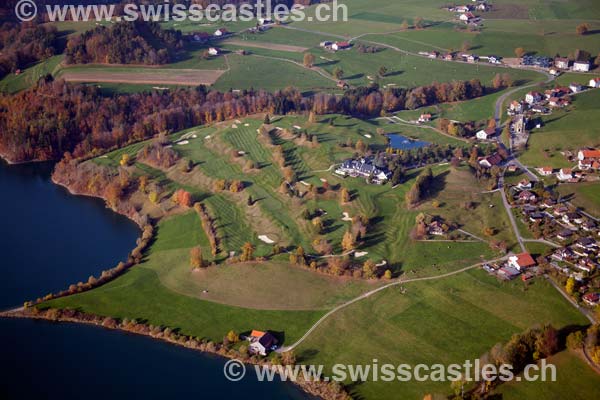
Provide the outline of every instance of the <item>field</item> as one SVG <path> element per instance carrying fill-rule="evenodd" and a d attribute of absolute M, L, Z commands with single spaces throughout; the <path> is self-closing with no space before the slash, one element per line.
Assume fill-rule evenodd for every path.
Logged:
<path fill-rule="evenodd" d="M 278 51 L 291 52 L 302 53 L 309 49 L 304 47 L 289 45 L 272 43 L 251 41 L 243 40 L 233 40 L 229 39 L 222 43 L 236 46 L 256 48 L 270 49 Z"/>
<path fill-rule="evenodd" d="M 567 196 L 573 204 L 584 209 L 587 212 L 593 215 L 600 215 L 600 185 L 595 182 L 591 183 L 581 183 L 574 185 L 560 185 L 558 189 L 562 196 Z"/>
<path fill-rule="evenodd" d="M 551 322 L 557 327 L 585 324 L 586 320 L 581 316 L 545 281 L 537 280 L 525 290 L 521 282 L 500 283 L 483 271 L 475 270 L 440 280 L 421 283 L 406 283 L 404 294 L 399 288 L 387 290 L 368 299 L 345 308 L 324 322 L 297 350 L 302 363 L 332 365 L 336 363 L 358 365 L 371 364 L 375 358 L 381 364 L 386 363 L 415 365 L 421 363 L 428 365 L 458 363 L 478 358 L 498 342 L 506 341 L 512 333 L 521 331 L 535 324 Z M 369 382 L 352 386 L 354 396 L 361 398 L 392 398 L 399 395 L 404 399 L 421 399 L 427 392 L 448 395 L 451 391 L 449 383 L 389 382 Z M 577 377 L 566 375 L 562 384 L 568 387 L 573 380 L 578 381 Z M 588 375 L 597 383 L 600 379 L 589 370 Z M 343 338 L 331 333 L 344 332 Z"/>
<path fill-rule="evenodd" d="M 57 76 L 69 82 L 87 82 L 141 84 L 194 86 L 203 85 L 212 85 L 226 72 L 222 70 L 198 70 L 170 69 L 139 67 L 108 67 L 76 67 L 63 69 Z"/>

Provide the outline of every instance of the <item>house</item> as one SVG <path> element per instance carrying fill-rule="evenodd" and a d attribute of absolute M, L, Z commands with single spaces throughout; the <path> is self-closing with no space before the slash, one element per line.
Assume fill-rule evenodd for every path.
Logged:
<path fill-rule="evenodd" d="M 555 208 L 553 214 L 558 217 L 562 217 L 563 216 L 570 211 L 569 210 L 566 206 L 560 206 Z"/>
<path fill-rule="evenodd" d="M 590 258 L 586 257 L 582 259 L 574 266 L 577 268 L 588 273 L 592 273 L 595 269 L 597 266 L 595 262 Z"/>
<path fill-rule="evenodd" d="M 544 218 L 544 213 L 538 212 L 534 212 L 529 215 L 529 220 L 532 222 L 542 221 Z"/>
<path fill-rule="evenodd" d="M 554 76 L 559 76 L 560 74 L 559 70 L 555 69 L 556 68 L 551 68 L 549 71 L 550 74 Z"/>
<path fill-rule="evenodd" d="M 584 231 L 588 232 L 592 231 L 596 228 L 596 224 L 594 221 L 590 220 L 585 220 L 581 226 Z"/>
<path fill-rule="evenodd" d="M 517 188 L 521 190 L 530 189 L 532 188 L 532 182 L 526 179 L 522 179 L 517 185 Z"/>
<path fill-rule="evenodd" d="M 467 5 L 463 5 L 461 6 L 456 6 L 454 9 L 455 12 L 462 13 L 466 13 L 470 11 L 470 7 Z"/>
<path fill-rule="evenodd" d="M 444 235 L 445 231 L 444 230 L 443 225 L 444 224 L 439 221 L 435 220 L 436 221 L 432 221 L 428 226 L 427 229 L 428 234 L 433 235 L 439 236 Z"/>
<path fill-rule="evenodd" d="M 560 240 L 564 241 L 569 239 L 573 235 L 573 231 L 572 231 L 569 229 L 563 229 L 557 234 L 557 238 Z"/>
<path fill-rule="evenodd" d="M 453 61 L 454 59 L 454 55 L 451 53 L 446 53 L 443 57 L 444 60 L 449 61 Z"/>
<path fill-rule="evenodd" d="M 559 171 L 556 175 L 559 180 L 563 181 L 567 181 L 573 179 L 573 177 L 572 170 L 568 168 L 563 168 L 559 170 Z"/>
<path fill-rule="evenodd" d="M 339 175 L 344 176 L 372 178 L 375 183 L 382 183 L 390 179 L 391 175 L 391 172 L 384 168 L 379 168 L 374 165 L 372 158 L 361 158 L 358 160 L 348 159 L 342 163 L 340 167 L 334 172 Z"/>
<path fill-rule="evenodd" d="M 573 71 L 582 72 L 589 72 L 590 68 L 590 62 L 588 61 L 575 61 L 573 64 L 573 68 L 572 66 Z"/>
<path fill-rule="evenodd" d="M 272 19 L 268 18 L 259 18 L 259 24 L 264 26 L 265 25 L 270 25 L 274 24 L 274 21 Z"/>
<path fill-rule="evenodd" d="M 523 112 L 524 108 L 524 107 L 523 103 L 515 100 L 513 100 L 508 108 L 512 111 L 516 113 L 519 113 Z"/>
<path fill-rule="evenodd" d="M 345 81 L 343 80 L 339 80 L 336 85 L 337 85 L 338 88 L 345 90 L 349 88 L 349 84 Z"/>
<path fill-rule="evenodd" d="M 510 256 L 507 265 L 520 271 L 524 270 L 525 268 L 532 267 L 536 265 L 536 263 L 529 253 L 521 253 L 521 254 Z"/>
<path fill-rule="evenodd" d="M 214 47 L 210 47 L 208 50 L 208 54 L 212 56 L 217 56 L 219 53 L 219 49 Z"/>
<path fill-rule="evenodd" d="M 520 195 L 516 196 L 518 197 L 519 201 L 524 202 L 532 202 L 536 200 L 537 196 L 532 192 L 528 190 L 524 190 L 518 194 Z"/>
<path fill-rule="evenodd" d="M 474 63 L 479 60 L 479 57 L 477 55 L 471 54 L 472 55 L 468 55 L 467 58 L 466 57 L 468 63 Z"/>
<path fill-rule="evenodd" d="M 575 212 L 568 212 L 562 216 L 562 217 L 563 222 L 570 224 L 579 224 L 583 223 L 583 219 L 581 215 Z"/>
<path fill-rule="evenodd" d="M 552 258 L 553 258 L 559 261 L 564 261 L 572 259 L 574 255 L 573 251 L 569 248 L 568 247 L 565 247 L 558 249 L 552 254 Z"/>
<path fill-rule="evenodd" d="M 578 93 L 582 91 L 583 89 L 582 85 L 577 83 L 571 83 L 569 86 L 570 91 L 573 93 Z"/>
<path fill-rule="evenodd" d="M 336 42 L 331 45 L 331 48 L 335 51 L 347 49 L 351 47 L 351 45 L 350 43 L 346 41 L 341 41 L 343 42 Z"/>
<path fill-rule="evenodd" d="M 600 302 L 600 293 L 588 293 L 584 295 L 583 294 L 582 299 L 583 301 L 590 306 L 597 306 Z"/>
<path fill-rule="evenodd" d="M 472 20 L 476 19 L 476 17 L 473 13 L 469 12 L 465 12 L 459 16 L 459 20 L 460 20 L 464 22 L 468 22 Z"/>
<path fill-rule="evenodd" d="M 556 204 L 556 200 L 555 200 L 551 198 L 547 198 L 542 202 L 542 206 L 545 208 L 547 208 L 554 207 Z"/>
<path fill-rule="evenodd" d="M 209 33 L 205 32 L 196 32 L 187 36 L 190 41 L 198 42 L 203 43 L 207 42 L 210 38 L 211 36 Z"/>
<path fill-rule="evenodd" d="M 488 57 L 488 62 L 492 64 L 501 64 L 501 57 L 492 55 L 491 55 L 489 56 Z"/>
<path fill-rule="evenodd" d="M 421 114 L 418 120 L 419 124 L 420 123 L 430 122 L 432 117 L 432 115 L 428 113 L 426 114 Z"/>
<path fill-rule="evenodd" d="M 569 69 L 570 64 L 570 60 L 567 58 L 561 57 L 557 57 L 556 59 L 555 57 L 554 63 L 555 67 L 561 69 Z"/>
<path fill-rule="evenodd" d="M 254 354 L 258 354 L 264 356 L 269 352 L 277 348 L 277 340 L 272 334 L 268 332 L 264 332 L 256 330 L 252 330 L 251 334 L 246 338 L 250 343 L 248 349 L 250 353 Z"/>
<path fill-rule="evenodd" d="M 487 128 L 481 130 L 476 133 L 476 137 L 481 140 L 487 140 L 494 135 L 495 135 L 496 131 L 495 128 Z"/>
<path fill-rule="evenodd" d="M 541 101 L 543 98 L 542 94 L 536 91 L 531 91 L 526 94 L 525 99 L 526 102 L 531 105 Z"/>
<path fill-rule="evenodd" d="M 552 175 L 553 171 L 554 170 L 550 167 L 540 167 L 535 169 L 541 176 L 548 176 Z"/>
<path fill-rule="evenodd" d="M 219 28 L 221 29 L 217 29 L 214 33 L 214 36 L 219 37 L 225 36 L 229 34 L 229 32 L 228 30 L 224 28 Z"/>
<path fill-rule="evenodd" d="M 485 2 L 480 2 L 476 7 L 477 10 L 482 11 L 487 11 L 489 7 Z"/>
<path fill-rule="evenodd" d="M 594 78 L 589 81 L 589 85 L 587 86 L 594 88 L 600 88 L 600 77 L 596 77 L 598 78 Z"/>
<path fill-rule="evenodd" d="M 479 165 L 486 168 L 491 168 L 492 166 L 496 166 L 502 163 L 502 157 L 497 153 L 494 154 L 490 156 L 486 157 L 484 157 L 479 159 Z"/>
<path fill-rule="evenodd" d="M 498 275 L 508 280 L 514 279 L 514 278 L 520 274 L 520 271 L 513 267 L 508 265 L 501 267 L 498 271 Z"/>
<path fill-rule="evenodd" d="M 332 46 L 333 44 L 333 42 L 329 41 L 324 41 L 320 43 L 320 47 L 324 48 L 328 48 Z"/>
<path fill-rule="evenodd" d="M 595 248 L 596 246 L 596 242 L 594 239 L 587 237 L 582 237 L 584 238 L 579 238 L 574 245 L 582 249 L 591 250 Z"/>
<path fill-rule="evenodd" d="M 600 150 L 590 149 L 579 150 L 577 158 L 578 158 L 578 165 L 581 170 L 586 170 L 594 167 L 594 163 L 600 162 Z"/>

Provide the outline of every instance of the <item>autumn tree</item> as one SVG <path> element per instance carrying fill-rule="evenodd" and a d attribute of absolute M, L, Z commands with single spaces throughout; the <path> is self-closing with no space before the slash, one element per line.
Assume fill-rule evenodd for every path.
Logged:
<path fill-rule="evenodd" d="M 247 242 L 243 245 L 242 249 L 242 253 L 240 257 L 240 261 L 244 262 L 253 260 L 253 256 L 255 248 L 254 247 L 251 243 Z"/>
<path fill-rule="evenodd" d="M 192 268 L 193 269 L 197 269 L 201 268 L 205 266 L 202 254 L 202 250 L 200 246 L 195 246 L 197 247 L 193 247 L 190 251 L 190 264 Z"/>
<path fill-rule="evenodd" d="M 377 267 L 373 261 L 369 259 L 369 260 L 365 261 L 362 268 L 363 272 L 363 276 L 368 279 L 373 279 L 376 275 L 376 271 Z"/>
<path fill-rule="evenodd" d="M 384 66 L 380 66 L 378 72 L 379 76 L 382 78 L 386 76 L 388 72 L 388 68 Z"/>
<path fill-rule="evenodd" d="M 310 68 L 312 68 L 314 64 L 315 58 L 315 56 L 311 53 L 308 52 L 304 54 L 303 62 L 305 67 Z"/>
<path fill-rule="evenodd" d="M 409 28 L 409 24 L 408 24 L 407 20 L 403 20 L 403 22 L 401 24 L 400 28 L 403 30 L 407 30 Z"/>
<path fill-rule="evenodd" d="M 388 280 L 392 279 L 392 274 L 391 270 L 387 269 L 384 274 L 384 278 Z"/>
<path fill-rule="evenodd" d="M 120 165 L 123 166 L 129 166 L 131 161 L 130 156 L 128 153 L 123 153 L 123 154 L 120 161 Z"/>
<path fill-rule="evenodd" d="M 228 332 L 226 337 L 228 342 L 232 344 L 235 343 L 239 342 L 239 335 L 233 330 L 232 330 Z"/>
<path fill-rule="evenodd" d="M 347 188 L 342 188 L 342 189 L 340 193 L 340 200 L 342 204 L 345 204 L 350 202 L 351 201 L 351 197 L 349 192 Z"/>
<path fill-rule="evenodd" d="M 579 35 L 584 35 L 588 33 L 589 29 L 589 24 L 585 23 L 580 23 L 582 24 L 577 25 L 576 29 L 576 33 Z"/>
<path fill-rule="evenodd" d="M 355 249 L 356 246 L 355 237 L 349 230 L 343 235 L 342 243 L 341 243 L 343 251 L 349 251 Z"/>
<path fill-rule="evenodd" d="M 526 52 L 524 48 L 520 47 L 516 48 L 515 48 L 514 52 L 515 54 L 518 58 L 522 58 L 525 54 Z"/>
<path fill-rule="evenodd" d="M 424 25 L 423 20 L 423 18 L 418 16 L 414 18 L 413 23 L 415 28 L 418 29 L 422 29 Z"/>
<path fill-rule="evenodd" d="M 314 226 L 317 233 L 322 233 L 324 229 L 324 225 L 322 219 L 319 217 L 317 217 L 312 220 L 312 225 Z"/>
<path fill-rule="evenodd" d="M 570 295 L 574 295 L 573 294 L 575 290 L 575 285 L 576 283 L 574 278 L 573 277 L 569 277 L 567 280 L 565 287 L 565 291 Z"/>

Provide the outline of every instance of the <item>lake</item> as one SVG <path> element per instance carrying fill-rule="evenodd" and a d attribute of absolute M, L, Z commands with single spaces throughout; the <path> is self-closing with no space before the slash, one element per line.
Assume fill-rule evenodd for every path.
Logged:
<path fill-rule="evenodd" d="M 89 399 L 172 398 L 192 396 L 204 399 L 312 399 L 292 384 L 280 382 L 261 383 L 249 377 L 233 383 L 226 380 L 222 373 L 225 359 L 178 347 L 144 337 L 85 325 L 53 323 L 45 321 L 0 319 L 0 348 L 5 366 L 0 381 L 0 398 Z M 1 254 L 0 307 L 4 309 L 21 305 L 26 300 L 59 290 L 117 264 L 134 246 L 139 233 L 137 226 L 127 219 L 108 210 L 102 200 L 72 195 L 49 180 L 53 165 L 46 163 L 9 166 L 0 160 L 0 221 L 0 248 Z"/>
<path fill-rule="evenodd" d="M 418 148 L 422 147 L 426 147 L 431 144 L 428 142 L 416 140 L 409 138 L 400 134 L 390 134 L 386 136 L 390 138 L 390 144 L 393 149 L 404 150 L 409 150 Z"/>

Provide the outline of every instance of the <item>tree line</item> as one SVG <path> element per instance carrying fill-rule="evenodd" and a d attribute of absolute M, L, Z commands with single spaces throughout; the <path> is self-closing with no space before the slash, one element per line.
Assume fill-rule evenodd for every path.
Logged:
<path fill-rule="evenodd" d="M 398 111 L 410 106 L 430 105 L 436 102 L 462 100 L 482 95 L 485 91 L 479 81 L 458 82 L 420 87 L 412 89 L 390 89 L 382 90 L 375 86 L 350 90 L 342 96 L 320 94 L 306 98 L 296 89 L 291 87 L 271 93 L 261 90 L 246 90 L 239 93 L 227 92 L 223 93 L 201 86 L 194 88 L 105 96 L 95 86 L 73 85 L 47 76 L 39 81 L 35 87 L 13 95 L 0 95 L 0 153 L 12 161 L 49 160 L 59 159 L 68 151 L 76 158 L 92 156 L 164 133 L 174 132 L 192 127 L 260 113 L 279 114 L 316 112 L 316 114 L 337 113 L 361 117 L 372 117 L 384 112 Z M 417 103 L 409 98 L 419 98 Z"/>

